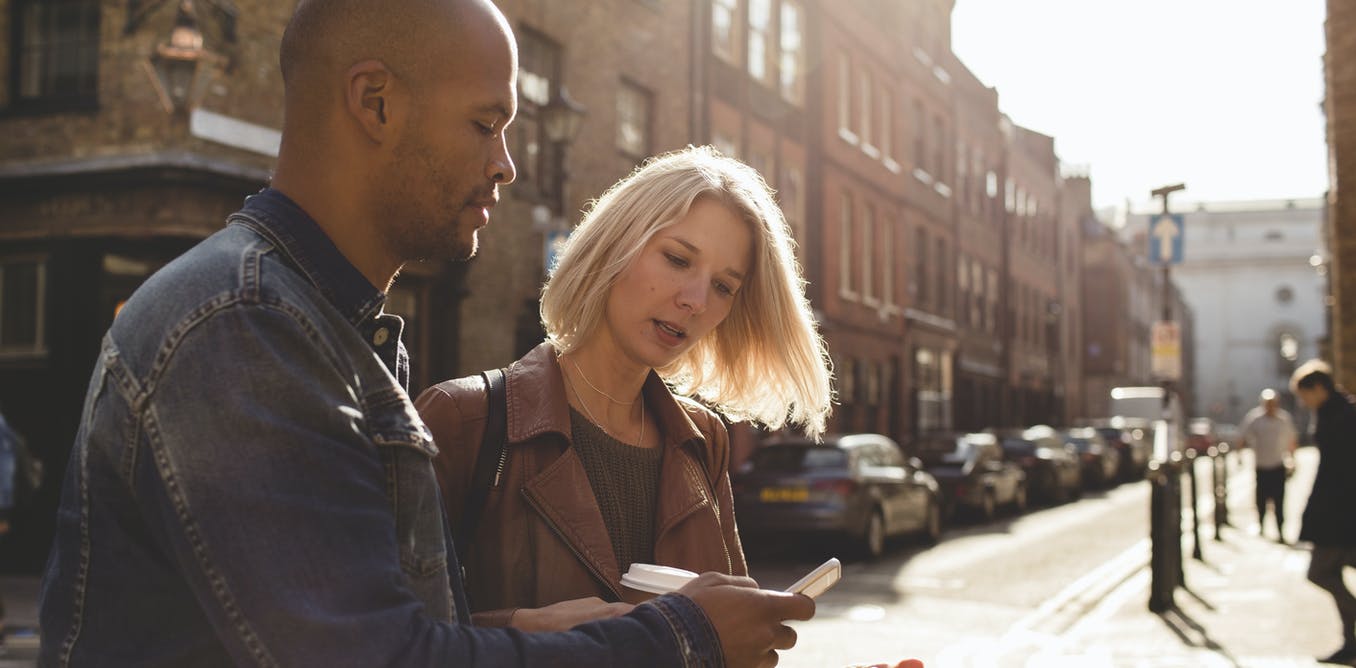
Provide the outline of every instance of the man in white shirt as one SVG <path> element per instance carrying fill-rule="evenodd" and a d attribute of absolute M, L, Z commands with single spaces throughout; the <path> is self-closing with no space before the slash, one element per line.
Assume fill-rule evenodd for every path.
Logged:
<path fill-rule="evenodd" d="M 1274 513 L 1279 543 L 1285 543 L 1284 524 L 1284 506 L 1287 460 L 1293 453 L 1297 445 L 1297 433 L 1290 415 L 1278 407 L 1278 395 L 1273 389 L 1266 389 L 1261 393 L 1259 406 L 1253 409 L 1245 416 L 1241 430 L 1241 444 L 1253 450 L 1256 476 L 1256 499 L 1258 511 L 1258 532 L 1262 532 L 1268 501 L 1274 503 Z"/>

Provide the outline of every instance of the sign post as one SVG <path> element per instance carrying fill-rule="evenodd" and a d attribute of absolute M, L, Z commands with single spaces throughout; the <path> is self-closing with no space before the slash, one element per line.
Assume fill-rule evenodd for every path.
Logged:
<path fill-rule="evenodd" d="M 1184 222 L 1182 216 L 1170 214 L 1168 199 L 1170 194 L 1185 189 L 1184 183 L 1154 189 L 1151 195 L 1162 199 L 1162 213 L 1151 218 L 1148 233 L 1148 254 L 1150 262 L 1162 267 L 1162 320 L 1154 325 L 1152 335 L 1152 371 L 1162 381 L 1163 393 L 1164 433 L 1155 435 L 1171 443 L 1169 432 L 1180 433 L 1170 410 L 1174 383 L 1181 379 L 1180 328 L 1173 322 L 1172 303 L 1171 266 L 1183 262 Z M 1154 482 L 1151 492 L 1151 576 L 1149 610 L 1159 612 L 1175 607 L 1173 598 L 1176 588 L 1185 586 L 1182 564 L 1182 522 L 1181 461 L 1179 453 L 1173 451 L 1167 460 L 1154 460 L 1151 464 Z M 1186 465 L 1194 467 L 1194 461 L 1189 460 Z"/>

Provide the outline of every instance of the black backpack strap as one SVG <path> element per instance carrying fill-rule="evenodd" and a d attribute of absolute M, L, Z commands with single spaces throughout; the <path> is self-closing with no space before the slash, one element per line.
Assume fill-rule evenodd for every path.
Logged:
<path fill-rule="evenodd" d="M 500 484 L 507 457 L 507 402 L 505 373 L 501 368 L 482 372 L 486 385 L 489 402 L 484 433 L 461 519 L 456 529 L 454 543 L 459 560 L 464 565 L 482 515 L 490 490 Z"/>

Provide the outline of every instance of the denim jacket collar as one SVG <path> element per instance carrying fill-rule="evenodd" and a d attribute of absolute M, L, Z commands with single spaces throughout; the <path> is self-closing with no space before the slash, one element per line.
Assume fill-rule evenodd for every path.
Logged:
<path fill-rule="evenodd" d="M 386 296 L 369 282 L 363 274 L 342 254 L 319 224 L 296 203 L 281 191 L 271 188 L 266 188 L 247 199 L 241 213 L 246 220 L 235 219 L 249 224 L 270 239 L 324 295 L 328 301 L 356 326 L 361 326 L 379 313 Z"/>

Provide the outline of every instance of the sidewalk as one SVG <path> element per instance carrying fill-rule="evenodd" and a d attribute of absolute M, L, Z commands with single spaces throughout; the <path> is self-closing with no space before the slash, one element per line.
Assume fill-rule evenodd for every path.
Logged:
<path fill-rule="evenodd" d="M 1207 501 L 1201 509 L 1203 562 L 1190 559 L 1191 540 L 1189 531 L 1184 542 L 1186 590 L 1177 591 L 1177 609 L 1159 616 L 1147 610 L 1149 571 L 1141 568 L 1108 593 L 1065 632 L 1034 653 L 1000 665 L 1095 668 L 1110 667 L 1272 668 L 1319 665 L 1314 657 L 1329 655 L 1340 644 L 1339 623 L 1331 597 L 1306 581 L 1309 550 L 1275 543 L 1271 522 L 1267 522 L 1267 537 L 1257 535 L 1256 513 L 1252 499 L 1254 481 L 1248 460 L 1235 463 L 1230 482 L 1230 520 L 1239 528 L 1224 528 L 1221 541 L 1214 541 L 1213 509 Z M 1316 467 L 1317 452 L 1301 450 L 1298 471 L 1287 490 L 1288 537 L 1293 541 Z M 1200 477 L 1203 491 L 1210 477 Z"/>

